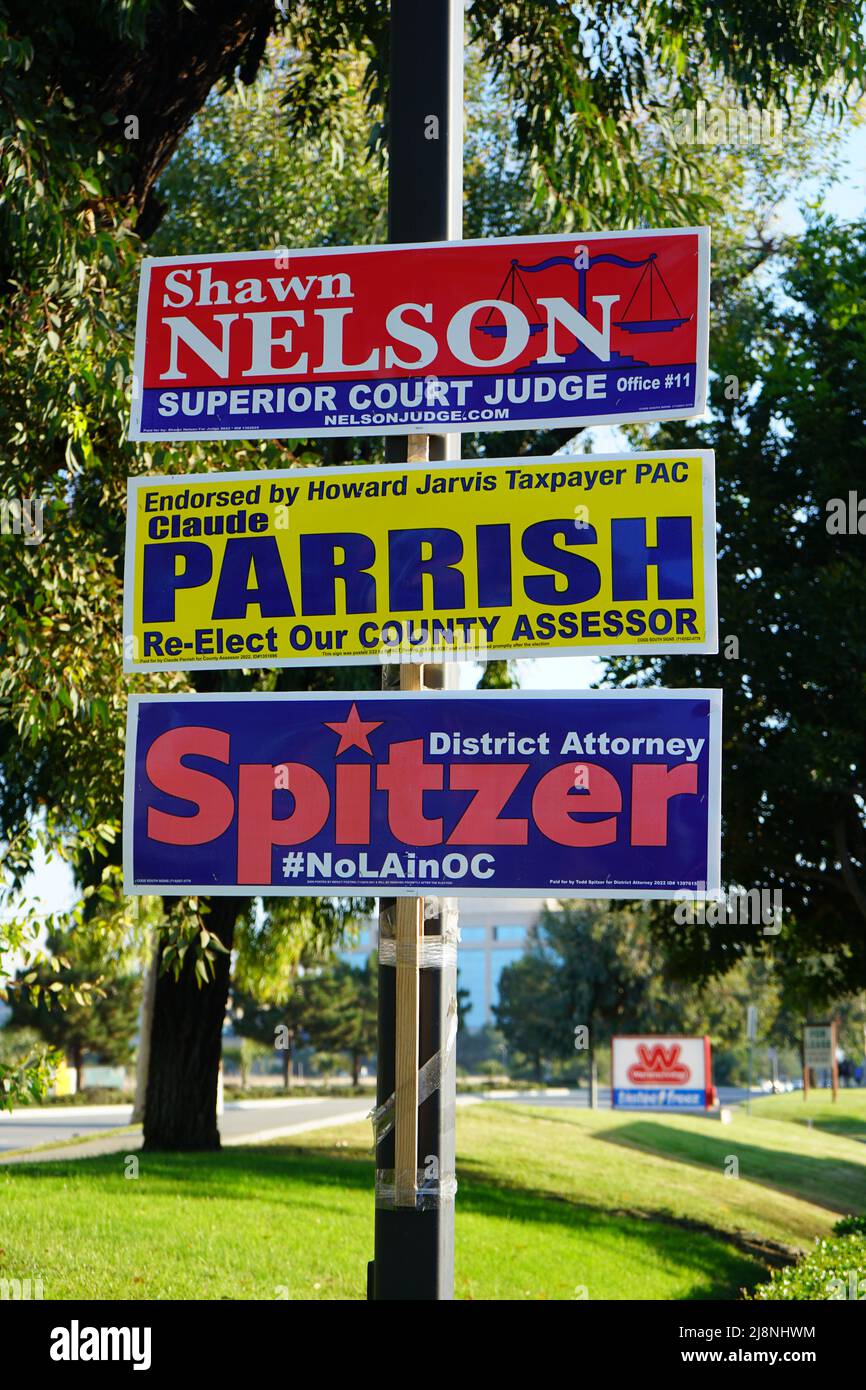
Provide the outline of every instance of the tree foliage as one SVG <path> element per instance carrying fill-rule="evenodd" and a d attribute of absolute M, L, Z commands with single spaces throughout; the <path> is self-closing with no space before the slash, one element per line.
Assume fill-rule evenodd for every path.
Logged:
<path fill-rule="evenodd" d="M 777 0 L 758 8 L 746 1 L 711 7 L 698 0 L 637 0 L 613 7 L 601 0 L 569 4 L 557 0 L 471 0 L 466 9 L 467 39 L 478 48 L 484 68 L 513 101 L 517 145 L 525 156 L 532 186 L 548 221 L 575 228 L 651 225 L 671 219 L 688 224 L 707 212 L 696 150 L 656 139 L 659 119 L 677 107 L 693 108 L 714 77 L 727 82 L 739 100 L 791 110 L 801 98 L 839 109 L 863 83 L 862 5 L 835 0 L 818 11 L 795 0 Z M 289 129 L 305 133 L 330 128 L 341 101 L 346 54 L 360 51 L 367 59 L 365 86 L 371 111 L 378 117 L 370 141 L 375 149 L 387 143 L 388 0 L 360 5 L 349 0 L 297 5 L 287 12 L 287 28 L 301 55 L 285 105 Z"/>
<path fill-rule="evenodd" d="M 707 445 L 716 449 L 721 655 L 611 662 L 610 675 L 620 683 L 724 687 L 723 877 L 730 883 L 781 891 L 784 911 L 782 934 L 767 934 L 762 926 L 671 924 L 669 911 L 658 915 L 658 926 L 680 971 L 699 979 L 724 970 L 746 949 L 769 950 L 787 965 L 788 988 L 805 1008 L 866 987 L 866 793 L 864 786 L 864 711 L 866 652 L 862 615 L 866 599 L 863 536 L 830 532 L 827 503 L 856 491 L 864 476 L 863 405 L 866 376 L 863 281 L 866 270 L 866 226 L 814 219 L 788 256 L 774 294 L 763 283 L 745 284 L 729 298 L 715 334 L 711 421 L 691 428 L 669 427 L 654 435 L 655 446 Z"/>
<path fill-rule="evenodd" d="M 364 1059 L 375 1053 L 377 1018 L 377 958 L 374 952 L 363 966 L 356 966 L 338 958 L 323 964 L 310 963 L 284 987 L 279 997 L 267 1003 L 234 987 L 233 992 L 232 1020 L 236 1033 L 282 1052 L 286 1085 L 289 1081 L 292 1055 L 301 1044 L 321 1053 L 342 1053 L 347 1056 L 354 1086 L 358 1084 L 360 1067 Z"/>
<path fill-rule="evenodd" d="M 335 462 L 358 456 L 357 446 L 235 442 L 229 445 L 131 446 L 126 439 L 137 268 L 145 243 L 162 226 L 163 246 L 199 252 L 198 236 L 287 240 L 374 239 L 382 225 L 383 168 L 365 152 L 384 148 L 387 83 L 387 8 L 383 0 L 275 4 L 272 0 L 72 0 L 60 7 L 41 0 L 0 0 L 0 497 L 43 497 L 47 539 L 37 547 L 0 535 L 0 832 L 7 885 L 16 888 L 32 865 L 38 841 L 66 848 L 81 884 L 114 893 L 119 934 L 125 911 L 116 888 L 126 688 L 120 670 L 120 605 L 126 474 Z M 505 162 L 512 190 L 528 185 L 527 213 L 545 224 L 577 227 L 695 220 L 717 204 L 698 151 L 664 141 L 659 118 L 677 102 L 689 104 L 722 75 L 741 99 L 795 103 L 833 92 L 839 103 L 860 79 L 862 4 L 827 3 L 819 14 L 793 0 L 715 10 L 682 0 L 624 5 L 472 1 L 467 10 L 468 35 L 481 56 L 487 91 L 507 102 L 514 154 Z M 207 904 L 178 907 L 165 941 L 204 951 L 212 976 L 220 933 L 201 932 Z M 506 214 L 474 164 L 468 187 L 481 201 L 468 219 L 483 228 Z M 230 106 L 207 105 L 214 88 L 238 95 L 261 72 L 260 84 L 233 126 Z M 292 686 L 297 674 L 221 679 L 222 688 Z M 0 929 L 0 959 L 30 935 L 20 923 Z M 251 198 L 253 162 L 242 158 L 244 127 L 258 158 L 260 198 Z M 289 160 L 294 161 L 284 216 L 272 213 Z M 148 689 L 189 689 L 183 674 L 150 678 Z M 202 124 L 170 173 L 169 162 L 200 112 Z M 282 57 L 264 59 L 273 33 L 286 39 Z M 359 679 L 346 672 L 313 676 L 319 685 Z M 206 122 L 222 137 L 221 154 L 206 141 Z M 240 187 L 231 185 L 232 160 L 238 161 Z M 290 922 L 290 907 L 271 912 Z M 214 688 L 203 672 L 196 687 Z"/>
<path fill-rule="evenodd" d="M 546 1063 L 573 1064 L 607 1046 L 612 1036 L 628 1032 L 711 1037 L 714 1081 L 724 1085 L 745 1085 L 748 1077 L 747 1009 L 757 1007 L 758 1027 L 754 1045 L 755 1077 L 768 1074 L 767 1049 L 776 1049 L 782 1071 L 789 1077 L 799 1076 L 803 1013 L 788 996 L 786 973 L 781 963 L 767 954 L 749 949 L 730 957 L 723 972 L 701 982 L 681 978 L 676 947 L 671 951 L 670 926 L 664 935 L 647 906 L 638 912 L 626 905 L 564 903 L 561 911 L 546 912 L 529 935 L 527 954 L 501 973 L 496 1017 L 513 1060 L 528 1059 L 537 1078 L 542 1078 Z M 862 1055 L 866 998 L 860 994 L 838 1006 L 841 1042 L 852 1057 Z M 588 1029 L 585 1047 L 576 1050 L 575 1027 Z"/>
<path fill-rule="evenodd" d="M 28 984 L 27 990 L 11 992 L 12 1025 L 35 1030 L 51 1047 L 64 1052 L 75 1069 L 79 1090 L 82 1084 L 82 1069 L 87 1053 L 103 1062 L 123 1065 L 130 1063 L 138 1008 L 138 981 L 121 960 L 108 960 L 98 941 L 80 932 L 52 934 L 48 939 L 49 958 L 19 976 L 19 982 Z"/>
<path fill-rule="evenodd" d="M 559 910 L 546 909 L 528 934 L 525 956 L 502 971 L 499 985 L 500 999 L 493 1012 L 510 1050 L 530 1057 L 537 1077 L 541 1076 L 543 1059 L 575 1057 L 575 1048 L 587 1049 L 590 1060 L 614 1032 L 635 1031 L 648 1016 L 652 971 L 648 934 L 643 919 L 626 908 L 605 911 L 600 903 L 564 902 Z M 575 1031 L 581 1028 L 587 1030 L 585 1042 Z"/>
<path fill-rule="evenodd" d="M 347 1057 L 353 1085 L 358 1086 L 362 1062 L 375 1054 L 377 1031 L 377 958 L 374 952 L 361 967 L 339 960 L 310 979 L 310 1003 L 306 1023 L 310 1043 L 319 1050 L 341 1053 Z"/>

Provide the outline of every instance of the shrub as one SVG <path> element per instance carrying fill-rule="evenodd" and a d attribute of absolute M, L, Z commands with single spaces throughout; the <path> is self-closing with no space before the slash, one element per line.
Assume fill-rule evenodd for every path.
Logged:
<path fill-rule="evenodd" d="M 842 1218 L 834 1224 L 833 1230 L 838 1236 L 857 1235 L 866 1235 L 866 1214 L 861 1215 L 850 1215 Z"/>
<path fill-rule="evenodd" d="M 796 1264 L 773 1272 L 769 1281 L 756 1287 L 751 1297 L 759 1301 L 808 1300 L 866 1300 L 866 1234 L 848 1234 L 816 1242 L 815 1248 L 800 1259 Z M 861 1220 L 863 1218 L 845 1218 L 845 1222 Z"/>

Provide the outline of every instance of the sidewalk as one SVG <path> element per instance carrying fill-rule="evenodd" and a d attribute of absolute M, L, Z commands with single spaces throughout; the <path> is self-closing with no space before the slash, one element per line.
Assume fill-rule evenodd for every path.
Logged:
<path fill-rule="evenodd" d="M 0 1153 L 0 1166 L 21 1163 L 43 1162 L 94 1157 L 114 1153 L 133 1153 L 142 1146 L 141 1126 L 137 1125 L 119 1132 L 115 1131 L 87 1140 L 71 1140 L 57 1146 L 37 1147 Z"/>
<path fill-rule="evenodd" d="M 277 1123 L 282 1117 L 274 1113 L 277 1107 L 253 1102 L 227 1102 L 219 1122 L 223 1147 L 263 1143 L 318 1129 L 358 1122 L 367 1119 L 372 1103 L 365 1098 L 353 1103 L 314 1098 L 282 1101 L 282 1108 L 302 1111 L 302 1117 L 287 1123 Z M 112 1154 L 132 1154 L 142 1146 L 142 1130 L 140 1125 L 127 1125 L 89 1137 L 0 1152 L 0 1165 L 70 1160 Z M 88 1109 L 93 1116 L 111 1111 L 109 1107 L 79 1107 L 77 1111 Z M 30 1119 L 35 1111 L 13 1112 Z M 268 1126 L 266 1117 L 273 1113 L 274 1122 Z"/>

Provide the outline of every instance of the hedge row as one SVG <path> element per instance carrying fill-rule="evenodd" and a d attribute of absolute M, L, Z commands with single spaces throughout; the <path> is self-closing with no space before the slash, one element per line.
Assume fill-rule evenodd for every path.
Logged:
<path fill-rule="evenodd" d="M 796 1264 L 773 1272 L 768 1282 L 757 1286 L 750 1298 L 761 1301 L 806 1300 L 851 1300 L 866 1301 L 866 1216 L 848 1216 L 835 1223 L 833 1237 L 817 1241 L 814 1249 L 802 1257 Z"/>

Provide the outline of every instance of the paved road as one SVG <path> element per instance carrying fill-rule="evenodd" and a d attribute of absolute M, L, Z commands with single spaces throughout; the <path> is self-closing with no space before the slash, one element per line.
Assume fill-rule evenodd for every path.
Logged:
<path fill-rule="evenodd" d="M 373 1104 L 373 1095 L 354 1098 L 311 1098 L 226 1102 L 219 1129 L 225 1146 L 277 1138 L 334 1123 L 347 1123 L 365 1118 Z M 100 1106 L 25 1108 L 8 1114 L 0 1111 L 0 1163 L 5 1152 L 63 1143 L 75 1137 L 83 1140 L 131 1124 L 131 1106 Z M 586 1089 L 541 1092 L 530 1089 L 484 1092 L 470 1099 L 489 1101 L 515 1101 L 521 1104 L 560 1107 L 587 1107 L 589 1094 Z M 62 1156 L 72 1157 L 139 1147 L 140 1136 L 137 1131 L 123 1138 L 119 1136 L 70 1147 Z M 742 1103 L 748 1094 L 744 1088 L 720 1088 L 721 1104 Z M 610 1104 L 610 1088 L 599 1087 L 599 1106 L 606 1109 Z M 463 1103 L 470 1101 L 469 1096 L 462 1096 Z"/>
<path fill-rule="evenodd" d="M 573 1088 L 566 1091 L 537 1091 L 530 1088 L 526 1090 L 491 1091 L 483 1093 L 483 1100 L 488 1101 L 512 1101 L 519 1104 L 559 1107 L 587 1107 L 589 1103 L 589 1094 L 587 1088 Z M 720 1087 L 719 1092 L 720 1104 L 727 1105 L 742 1103 L 747 1097 L 747 1088 Z M 609 1087 L 600 1086 L 598 1090 L 598 1103 L 600 1108 L 609 1108 L 611 1096 Z M 753 1098 L 757 1099 L 761 1093 L 753 1091 Z"/>
<path fill-rule="evenodd" d="M 362 1119 L 372 1107 L 374 1099 L 364 1096 L 353 1099 L 336 1098 L 227 1102 L 219 1125 L 224 1144 L 248 1143 L 257 1138 L 276 1138 L 286 1133 L 298 1132 L 336 1122 L 347 1123 L 354 1119 Z M 53 1107 L 19 1109 L 10 1115 L 0 1111 L 0 1153 L 103 1134 L 107 1131 L 129 1125 L 131 1120 L 131 1106 L 109 1106 Z M 139 1135 L 130 1133 L 125 1144 L 131 1149 L 137 1147 Z M 122 1137 L 118 1134 L 103 1151 L 111 1151 Z M 74 1157 L 80 1146 L 68 1148 L 65 1156 Z M 87 1153 L 95 1151 L 90 1145 L 82 1146 Z"/>

